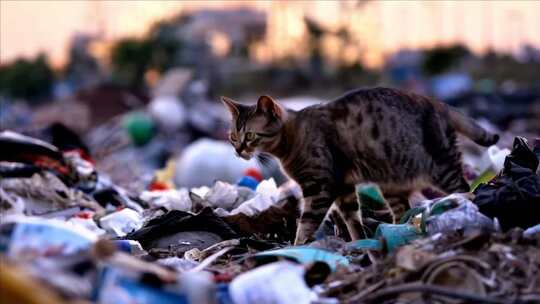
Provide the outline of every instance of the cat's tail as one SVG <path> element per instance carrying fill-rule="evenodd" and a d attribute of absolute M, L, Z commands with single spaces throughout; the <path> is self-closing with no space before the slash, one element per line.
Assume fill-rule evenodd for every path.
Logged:
<path fill-rule="evenodd" d="M 466 116 L 457 110 L 451 107 L 448 107 L 449 111 L 449 116 L 451 125 L 460 133 L 468 137 L 476 143 L 482 146 L 486 147 L 497 143 L 499 139 L 499 134 L 493 134 L 485 130 L 481 127 L 471 118 Z"/>

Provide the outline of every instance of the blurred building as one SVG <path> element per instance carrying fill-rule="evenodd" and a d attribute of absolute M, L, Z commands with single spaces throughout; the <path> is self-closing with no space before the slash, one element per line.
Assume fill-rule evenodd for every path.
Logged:
<path fill-rule="evenodd" d="M 231 53 L 241 53 L 243 47 L 253 41 L 260 40 L 264 37 L 266 30 L 266 13 L 257 10 L 246 8 L 240 8 L 236 9 L 223 10 L 215 9 L 204 9 L 193 12 L 188 15 L 186 22 L 179 27 L 179 31 L 186 41 L 204 40 L 209 43 L 216 55 L 225 55 Z"/>

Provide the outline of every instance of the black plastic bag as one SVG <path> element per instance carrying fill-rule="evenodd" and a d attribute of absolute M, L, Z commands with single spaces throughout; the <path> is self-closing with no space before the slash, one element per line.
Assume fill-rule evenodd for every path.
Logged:
<path fill-rule="evenodd" d="M 539 162 L 538 156 L 531 150 L 524 138 L 520 137 L 516 137 L 513 144 L 513 149 L 511 153 L 505 160 L 504 169 L 493 179 L 489 183 L 481 185 L 474 191 L 475 195 L 474 203 L 478 205 L 480 212 L 491 218 L 497 218 L 501 224 L 501 228 L 505 231 L 515 227 L 520 227 L 524 229 L 540 223 L 540 176 L 536 173 Z M 538 151 L 538 146 L 534 151 Z"/>

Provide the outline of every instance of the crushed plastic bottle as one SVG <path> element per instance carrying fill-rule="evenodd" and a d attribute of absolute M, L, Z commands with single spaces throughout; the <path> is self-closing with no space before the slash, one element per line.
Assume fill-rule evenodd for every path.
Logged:
<path fill-rule="evenodd" d="M 479 212 L 478 207 L 468 200 L 463 200 L 456 208 L 448 210 L 438 215 L 430 216 L 426 221 L 427 228 L 426 228 L 428 235 L 433 235 L 437 233 L 448 233 L 453 231 L 462 230 L 466 233 L 473 230 L 484 230 L 492 232 L 496 230 L 495 223 L 491 219 Z"/>
<path fill-rule="evenodd" d="M 141 228 L 143 224 L 143 220 L 140 214 L 133 210 L 129 208 L 125 208 L 121 210 L 110 214 L 105 216 L 100 219 L 100 224 L 102 228 L 108 231 L 119 237 L 124 236 L 128 233 Z"/>

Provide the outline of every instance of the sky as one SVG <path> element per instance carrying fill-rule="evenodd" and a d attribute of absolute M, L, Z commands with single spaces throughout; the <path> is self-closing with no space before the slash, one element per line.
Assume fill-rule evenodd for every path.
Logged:
<path fill-rule="evenodd" d="M 241 5 L 253 5 L 246 1 L 172 1 L 155 1 L 151 0 L 141 1 L 137 0 L 121 1 L 41 0 L 0 0 L 0 62 L 5 62 L 21 56 L 33 56 L 42 51 L 48 53 L 51 60 L 56 63 L 64 62 L 71 37 L 77 32 L 96 33 L 104 29 L 107 39 L 115 39 L 127 36 L 138 36 L 144 34 L 148 29 L 150 25 L 159 20 L 175 14 L 182 10 L 196 9 L 200 7 L 211 7 L 215 8 L 234 7 Z"/>
<path fill-rule="evenodd" d="M 104 33 L 108 41 L 128 36 L 139 36 L 144 34 L 152 23 L 182 11 L 207 7 L 222 8 L 248 6 L 267 11 L 271 14 L 277 11 L 276 7 L 286 6 L 285 16 L 301 20 L 301 14 L 311 14 L 326 22 L 339 21 L 342 16 L 337 9 L 341 4 L 336 1 L 327 1 L 316 3 L 304 1 L 292 1 L 286 2 L 217 0 L 209 1 L 103 1 L 0 0 L 0 63 L 5 63 L 22 56 L 34 56 L 39 52 L 46 52 L 53 63 L 57 65 L 64 63 L 71 37 L 77 32 L 92 33 Z M 368 2 L 366 12 L 356 17 L 352 15 L 348 18 L 358 18 L 358 22 L 354 23 L 358 32 L 364 31 L 363 36 L 379 44 L 378 50 L 394 50 L 401 47 L 418 47 L 443 42 L 464 41 L 474 49 L 483 50 L 488 44 L 503 50 L 515 48 L 524 42 L 540 47 L 540 1 L 374 1 Z M 278 36 L 272 47 L 286 49 L 286 40 L 295 34 L 291 29 Z"/>

